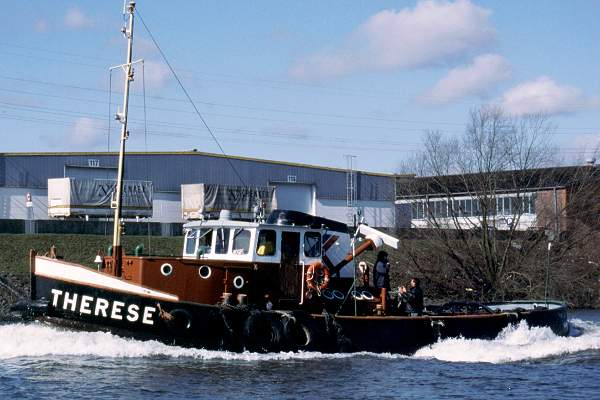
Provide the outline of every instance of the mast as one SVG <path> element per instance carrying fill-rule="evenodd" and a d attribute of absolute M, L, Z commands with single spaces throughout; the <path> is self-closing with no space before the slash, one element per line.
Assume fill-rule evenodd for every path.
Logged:
<path fill-rule="evenodd" d="M 124 162 L 125 143 L 129 135 L 127 128 L 128 118 L 128 108 L 130 84 L 134 77 L 134 71 L 132 65 L 132 55 L 133 35 L 134 19 L 135 1 L 131 0 L 127 5 L 125 11 L 128 15 L 128 21 L 127 26 L 123 27 L 122 31 L 128 42 L 127 55 L 126 63 L 120 66 L 125 71 L 123 102 L 122 112 L 117 112 L 115 117 L 121 124 L 120 146 L 118 164 L 117 181 L 113 199 L 111 206 L 115 209 L 114 216 L 113 238 L 112 251 L 114 259 L 114 274 L 118 276 L 121 274 L 121 261 L 122 257 L 121 238 L 122 228 L 121 224 L 123 188 Z"/>

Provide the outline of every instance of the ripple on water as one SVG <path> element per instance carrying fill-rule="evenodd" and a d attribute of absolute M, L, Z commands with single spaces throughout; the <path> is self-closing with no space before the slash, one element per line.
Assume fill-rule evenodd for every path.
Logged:
<path fill-rule="evenodd" d="M 597 371 L 600 364 L 600 318 L 596 322 L 583 319 L 572 319 L 582 333 L 574 337 L 558 337 L 547 328 L 529 328 L 525 323 L 506 329 L 494 340 L 447 339 L 419 351 L 413 356 L 362 353 L 352 354 L 290 353 L 265 354 L 221 352 L 168 346 L 155 341 L 137 341 L 99 332 L 74 332 L 39 323 L 1 325 L 0 330 L 0 398 L 28 398 L 51 397 L 112 399 L 116 397 L 141 398 L 229 398 L 233 396 L 249 398 L 381 398 L 429 398 L 442 397 L 500 399 L 509 396 L 535 398 L 561 398 L 584 394 L 594 398 Z"/>

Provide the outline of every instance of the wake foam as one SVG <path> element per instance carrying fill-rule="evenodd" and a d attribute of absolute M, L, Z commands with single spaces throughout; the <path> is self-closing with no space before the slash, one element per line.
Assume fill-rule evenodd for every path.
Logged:
<path fill-rule="evenodd" d="M 229 360 L 252 361 L 294 360 L 327 358 L 334 359 L 353 357 L 357 354 L 326 354 L 315 352 L 301 352 L 297 353 L 287 352 L 262 354 L 246 352 L 242 353 L 186 348 L 167 345 L 157 341 L 141 341 L 119 337 L 106 332 L 90 332 L 70 331 L 40 323 L 24 324 L 20 323 L 0 326 L 0 360 L 29 357 L 68 356 L 88 356 L 121 358 L 154 357 L 189 358 L 205 360 Z M 403 357 L 395 355 L 383 355 L 390 358 Z"/>
<path fill-rule="evenodd" d="M 410 357 L 393 354 L 354 353 L 350 354 L 326 354 L 314 352 L 256 354 L 247 352 L 239 353 L 194 349 L 171 346 L 155 341 L 141 341 L 119 337 L 108 333 L 71 331 L 41 323 L 0 325 L 0 361 L 15 358 L 60 356 L 81 356 L 123 358 L 153 357 L 190 358 L 204 360 L 272 361 L 320 359 L 337 359 L 366 356 L 390 359 L 405 359 Z M 539 359 L 592 350 L 600 350 L 600 324 L 576 319 L 571 321 L 582 333 L 576 337 L 562 337 L 555 335 L 549 328 L 529 327 L 523 320 L 519 325 L 506 327 L 495 340 L 465 339 L 460 338 L 444 340 L 419 350 L 410 358 L 423 359 L 434 359 L 452 362 L 477 362 L 500 363 Z"/>
<path fill-rule="evenodd" d="M 495 340 L 468 339 L 458 338 L 446 339 L 419 350 L 415 353 L 414 358 L 435 359 L 452 362 L 476 362 L 503 363 L 554 357 L 589 350 L 600 350 L 600 325 L 596 323 L 574 319 L 569 322 L 576 326 L 581 334 L 575 337 L 571 336 L 565 337 L 555 335 L 549 327 L 529 327 L 525 321 L 521 321 L 518 325 L 506 327 Z"/>

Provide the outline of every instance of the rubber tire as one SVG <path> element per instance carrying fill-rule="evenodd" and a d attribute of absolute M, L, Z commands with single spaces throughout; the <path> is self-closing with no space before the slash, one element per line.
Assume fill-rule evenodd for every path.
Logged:
<path fill-rule="evenodd" d="M 187 310 L 183 309 L 175 309 L 168 312 L 174 319 L 165 321 L 170 331 L 176 336 L 183 337 L 187 336 L 191 333 L 193 325 L 193 319 L 191 314 Z"/>

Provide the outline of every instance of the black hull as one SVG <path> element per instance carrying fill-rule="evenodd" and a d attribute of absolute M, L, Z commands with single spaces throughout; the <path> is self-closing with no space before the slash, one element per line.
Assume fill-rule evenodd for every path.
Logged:
<path fill-rule="evenodd" d="M 324 352 L 359 351 L 400 353 L 409 354 L 440 339 L 454 337 L 494 339 L 505 326 L 524 320 L 531 326 L 549 326 L 557 335 L 566 335 L 568 331 L 566 306 L 554 302 L 552 307 L 534 307 L 527 311 L 526 303 L 515 311 L 479 314 L 408 317 L 389 316 L 383 317 L 363 317 L 308 314 L 301 311 L 260 311 L 249 308 L 168 301 L 140 295 L 37 276 L 35 280 L 35 296 L 28 310 L 31 317 L 82 330 L 104 330 L 122 336 L 145 340 L 157 340 L 169 344 L 218 350 L 271 352 L 284 351 L 320 351 Z"/>
<path fill-rule="evenodd" d="M 554 333 L 560 336 L 566 336 L 569 330 L 566 306 L 553 303 L 559 307 L 555 309 L 542 309 L 516 312 L 443 316 L 387 317 L 363 317 L 337 316 L 336 320 L 348 341 L 352 344 L 353 350 L 383 353 L 381 352 L 411 354 L 422 347 L 430 345 L 439 340 L 460 337 L 470 339 L 494 339 L 506 327 L 524 320 L 531 327 L 550 327 Z"/>

